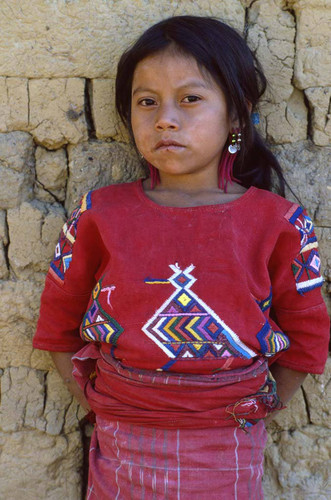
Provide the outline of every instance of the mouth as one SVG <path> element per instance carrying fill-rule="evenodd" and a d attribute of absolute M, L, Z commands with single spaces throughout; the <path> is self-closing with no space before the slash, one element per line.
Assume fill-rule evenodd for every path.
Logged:
<path fill-rule="evenodd" d="M 173 151 L 181 149 L 183 149 L 185 146 L 175 141 L 171 140 L 161 140 L 156 144 L 154 149 L 157 150 L 166 150 Z"/>

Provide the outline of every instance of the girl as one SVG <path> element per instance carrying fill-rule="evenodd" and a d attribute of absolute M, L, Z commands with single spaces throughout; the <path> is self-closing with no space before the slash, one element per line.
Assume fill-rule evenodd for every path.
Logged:
<path fill-rule="evenodd" d="M 265 89 L 266 79 L 245 42 L 233 29 L 214 19 L 186 16 L 167 19 L 148 29 L 120 59 L 116 85 L 117 110 L 132 136 L 133 144 L 151 170 L 149 178 L 128 184 L 109 186 L 86 194 L 64 227 L 47 277 L 34 347 L 49 350 L 61 375 L 83 406 L 97 417 L 91 444 L 88 499 L 250 499 L 261 498 L 263 450 L 266 442 L 265 421 L 270 413 L 283 407 L 302 383 L 306 373 L 322 373 L 326 358 L 328 319 L 319 289 L 323 281 L 312 222 L 303 209 L 270 191 L 273 172 L 277 176 L 281 195 L 285 185 L 279 165 L 253 127 L 250 116 Z"/>

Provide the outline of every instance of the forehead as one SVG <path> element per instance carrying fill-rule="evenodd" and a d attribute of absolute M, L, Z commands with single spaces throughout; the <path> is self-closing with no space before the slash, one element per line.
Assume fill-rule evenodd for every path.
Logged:
<path fill-rule="evenodd" d="M 135 69 L 133 77 L 133 89 L 147 83 L 163 84 L 163 85 L 175 82 L 182 83 L 189 79 L 193 79 L 197 84 L 199 81 L 205 86 L 212 87 L 215 85 L 211 76 L 206 70 L 201 70 L 193 56 L 187 55 L 171 49 L 167 49 L 163 51 L 149 56 L 139 62 Z"/>

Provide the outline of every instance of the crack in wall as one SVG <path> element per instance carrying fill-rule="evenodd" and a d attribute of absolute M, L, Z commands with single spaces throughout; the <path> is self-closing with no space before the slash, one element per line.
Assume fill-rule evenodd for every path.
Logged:
<path fill-rule="evenodd" d="M 64 185 L 65 194 L 65 198 L 62 204 L 63 207 L 65 212 L 65 216 L 68 217 L 69 215 L 65 206 L 65 202 L 68 198 L 68 187 L 70 174 L 69 161 L 68 144 L 64 149 L 65 154 L 66 158 L 66 174 L 67 172 L 65 187 Z"/>
<path fill-rule="evenodd" d="M 63 203 L 53 192 L 46 188 L 44 184 L 36 178 L 35 179 L 35 184 L 41 187 L 42 189 L 53 197 L 54 201 L 62 205 L 63 207 Z"/>
<path fill-rule="evenodd" d="M 291 80 L 291 84 L 293 88 L 302 91 L 303 94 L 305 107 L 307 108 L 307 126 L 306 137 L 308 140 L 312 140 L 313 134 L 313 110 L 309 103 L 309 102 L 305 94 L 304 90 L 297 88 L 294 81 L 295 76 L 294 71 L 295 73 L 295 60 L 297 52 L 297 47 L 298 25 L 296 12 L 293 6 L 293 1 L 289 0 L 285 0 L 284 6 L 282 10 L 288 12 L 292 16 L 294 23 L 294 39 L 293 41 L 295 49 L 295 52 L 293 64 L 293 72 Z"/>
<path fill-rule="evenodd" d="M 309 424 L 312 424 L 309 403 L 307 396 L 307 395 L 303 386 L 301 386 L 301 390 L 302 392 L 305 405 L 307 415 Z"/>
<path fill-rule="evenodd" d="M 247 6 L 245 9 L 244 30 L 243 33 L 246 44 L 247 42 L 249 27 L 249 9 Z"/>
<path fill-rule="evenodd" d="M 30 127 L 30 87 L 29 89 L 30 80 L 27 80 L 27 90 L 28 106 L 28 130 Z"/>
<path fill-rule="evenodd" d="M 10 240 L 9 231 L 8 217 L 8 213 L 6 210 L 5 215 L 5 224 L 6 240 L 7 240 L 6 244 L 4 243 L 3 242 L 4 255 L 6 266 L 9 272 L 10 270 L 9 251 Z"/>
<path fill-rule="evenodd" d="M 307 109 L 307 139 L 312 141 L 313 143 L 313 132 L 314 134 L 313 119 L 314 110 L 313 108 L 310 104 L 308 99 L 304 91 L 303 90 L 304 102 L 304 103 Z"/>
<path fill-rule="evenodd" d="M 47 399 L 48 395 L 47 384 L 47 380 L 48 372 L 45 372 L 43 378 L 43 385 L 44 391 L 43 404 L 42 413 L 44 416 L 46 407 Z M 46 421 L 46 416 L 45 419 Z M 46 428 L 46 425 L 45 426 Z"/>
<path fill-rule="evenodd" d="M 89 139 L 96 139 L 96 133 L 95 126 L 93 118 L 92 109 L 93 102 L 92 95 L 92 82 L 90 79 L 86 79 L 85 83 L 84 100 L 85 117 L 87 126 L 88 135 Z"/>
<path fill-rule="evenodd" d="M 326 130 L 327 127 L 329 122 L 331 119 L 331 96 L 329 100 L 329 105 L 325 119 L 325 124 L 324 129 Z"/>

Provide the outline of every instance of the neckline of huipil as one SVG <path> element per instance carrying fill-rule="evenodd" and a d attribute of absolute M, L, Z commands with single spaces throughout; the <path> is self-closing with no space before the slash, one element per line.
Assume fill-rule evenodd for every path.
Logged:
<path fill-rule="evenodd" d="M 176 207 L 172 206 L 160 205 L 152 200 L 145 194 L 142 183 L 144 179 L 140 179 L 135 183 L 135 189 L 138 196 L 140 200 L 151 208 L 164 212 L 182 214 L 193 212 L 223 212 L 228 210 L 245 204 L 257 190 L 257 187 L 252 186 L 244 193 L 238 198 L 234 200 L 225 203 L 219 204 L 202 205 L 189 207 Z"/>

